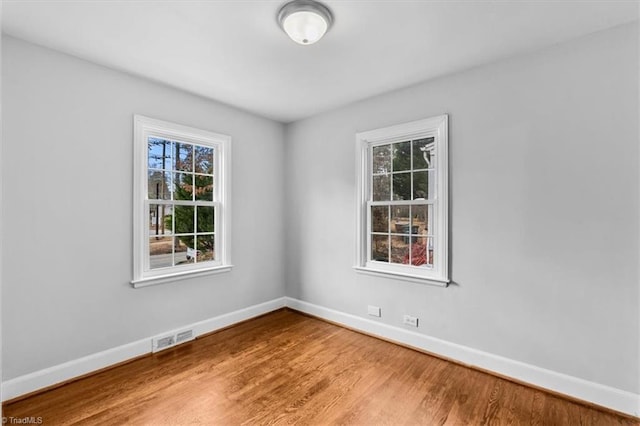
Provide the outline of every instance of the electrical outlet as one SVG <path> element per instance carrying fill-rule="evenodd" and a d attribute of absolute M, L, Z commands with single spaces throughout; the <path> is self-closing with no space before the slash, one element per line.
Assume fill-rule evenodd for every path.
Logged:
<path fill-rule="evenodd" d="M 414 327 L 418 327 L 418 319 L 419 318 L 408 315 L 404 315 L 403 320 L 403 324 Z"/>
<path fill-rule="evenodd" d="M 381 308 L 376 306 L 368 305 L 368 314 L 372 316 L 379 317 L 381 317 Z"/>

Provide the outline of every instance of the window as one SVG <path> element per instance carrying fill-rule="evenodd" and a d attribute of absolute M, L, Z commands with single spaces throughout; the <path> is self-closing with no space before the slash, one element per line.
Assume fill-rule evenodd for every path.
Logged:
<path fill-rule="evenodd" d="M 134 277 L 132 284 L 137 287 L 169 281 L 182 277 L 230 270 L 229 247 L 230 212 L 229 199 L 230 155 L 231 137 L 136 115 L 134 119 Z"/>
<path fill-rule="evenodd" d="M 436 117 L 356 134 L 358 164 L 358 205 L 357 270 L 378 275 L 392 275 L 400 278 L 441 285 L 448 284 L 448 115 Z"/>

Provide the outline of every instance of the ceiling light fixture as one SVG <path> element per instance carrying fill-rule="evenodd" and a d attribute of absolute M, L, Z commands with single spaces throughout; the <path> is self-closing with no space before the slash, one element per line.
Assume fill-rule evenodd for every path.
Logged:
<path fill-rule="evenodd" d="M 321 39 L 331 26 L 333 22 L 333 17 L 331 12 L 325 5 L 313 0 L 293 0 L 282 7 L 278 13 L 278 23 L 291 39 L 297 43 L 304 45 L 312 44 Z"/>

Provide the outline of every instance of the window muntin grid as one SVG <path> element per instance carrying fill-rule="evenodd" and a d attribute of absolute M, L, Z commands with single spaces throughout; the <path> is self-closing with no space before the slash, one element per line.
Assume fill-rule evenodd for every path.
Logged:
<path fill-rule="evenodd" d="M 211 262 L 216 263 L 215 222 L 217 205 L 214 188 L 215 176 L 214 168 L 216 147 L 208 146 L 150 135 L 147 139 L 147 197 L 145 204 L 149 225 L 147 229 L 148 235 L 148 243 L 146 260 L 147 270 L 169 268 L 184 265 Z"/>
<path fill-rule="evenodd" d="M 368 261 L 428 268 L 433 268 L 433 257 L 434 237 L 432 224 L 434 219 L 433 205 L 435 197 L 435 137 L 424 137 L 416 139 L 372 145 L 370 147 L 368 213 Z"/>

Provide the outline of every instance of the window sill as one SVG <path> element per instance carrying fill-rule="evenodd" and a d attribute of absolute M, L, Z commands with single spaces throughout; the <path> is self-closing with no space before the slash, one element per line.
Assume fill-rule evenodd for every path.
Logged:
<path fill-rule="evenodd" d="M 207 275 L 222 273 L 227 272 L 232 270 L 233 265 L 224 265 L 210 268 L 169 274 L 153 277 L 143 278 L 131 281 L 132 288 L 139 288 L 187 279 Z"/>
<path fill-rule="evenodd" d="M 432 285 L 442 287 L 447 287 L 450 281 L 449 279 L 443 279 L 432 277 L 426 277 L 415 275 L 370 268 L 371 267 L 354 266 L 354 269 L 359 273 L 386 278 L 393 278 L 416 283 Z"/>

